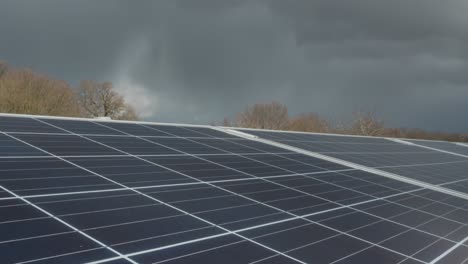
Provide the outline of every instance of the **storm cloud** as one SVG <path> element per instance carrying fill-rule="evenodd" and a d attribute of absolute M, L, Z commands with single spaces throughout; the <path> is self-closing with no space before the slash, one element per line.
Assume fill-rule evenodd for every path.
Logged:
<path fill-rule="evenodd" d="M 18 67 L 29 67 L 76 84 L 83 79 L 110 80 L 134 104 L 144 119 L 169 122 L 208 123 L 233 115 L 249 104 L 276 100 L 287 104 L 292 114 L 312 111 L 331 118 L 343 118 L 353 111 L 375 109 L 391 126 L 414 127 L 455 132 L 468 130 L 465 114 L 468 110 L 468 2 L 463 0 L 438 1 L 434 0 L 362 0 L 340 1 L 320 0 L 222 1 L 218 0 L 156 1 L 34 1 L 13 0 L 0 2 L 0 58 Z"/>

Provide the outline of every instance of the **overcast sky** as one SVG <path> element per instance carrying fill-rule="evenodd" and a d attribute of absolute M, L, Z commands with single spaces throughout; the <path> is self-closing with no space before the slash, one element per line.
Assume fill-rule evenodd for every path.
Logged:
<path fill-rule="evenodd" d="M 81 79 L 110 80 L 134 104 L 144 119 L 168 122 L 209 123 L 235 114 L 249 104 L 260 102 L 279 101 L 288 105 L 291 114 L 311 111 L 333 118 L 344 118 L 354 111 L 376 109 L 389 125 L 455 132 L 468 130 L 468 1 L 464 0 L 297 0 L 247 1 L 209 0 L 129 1 L 2 0 L 0 4 L 0 58 L 17 67 L 27 67 L 76 84 Z"/>

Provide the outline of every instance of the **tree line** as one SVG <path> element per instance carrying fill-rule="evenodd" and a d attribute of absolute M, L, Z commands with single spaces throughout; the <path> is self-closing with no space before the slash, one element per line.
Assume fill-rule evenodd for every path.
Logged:
<path fill-rule="evenodd" d="M 386 126 L 384 120 L 376 114 L 376 111 L 361 111 L 354 113 L 350 120 L 334 122 L 323 117 L 315 113 L 305 113 L 293 116 L 289 116 L 287 106 L 278 102 L 272 102 L 270 103 L 260 103 L 248 106 L 245 110 L 237 114 L 234 119 L 226 118 L 223 120 L 222 125 L 226 126 L 278 130 L 297 131 L 323 133 L 328 133 L 358 135 L 417 139 L 440 140 L 459 142 L 468 142 L 468 133 L 462 134 L 458 133 L 432 132 L 414 128 L 396 128 Z"/>
<path fill-rule="evenodd" d="M 139 120 L 138 115 L 132 106 L 125 101 L 123 96 L 117 93 L 110 82 L 100 82 L 89 80 L 81 81 L 77 87 L 72 87 L 69 83 L 33 71 L 28 69 L 18 69 L 9 67 L 7 63 L 0 61 L 0 112 L 5 113 L 27 114 L 61 116 L 76 117 L 109 117 L 113 119 L 126 120 Z"/>
<path fill-rule="evenodd" d="M 0 61 L 0 113 L 10 113 L 61 116 L 78 117 L 108 117 L 119 120 L 138 120 L 139 118 L 134 108 L 126 102 L 123 96 L 116 92 L 111 82 L 101 82 L 90 80 L 81 81 L 77 87 L 73 87 L 67 82 L 38 73 L 28 69 L 18 69 L 9 67 L 7 63 Z M 222 124 L 226 126 L 281 130 L 374 136 L 422 139 L 468 142 L 468 133 L 463 134 L 425 131 L 421 129 L 409 128 L 395 128 L 386 126 L 384 121 L 373 111 L 358 112 L 354 114 L 352 119 L 347 121 L 335 122 L 325 118 L 315 113 L 305 113 L 293 116 L 289 115 L 287 106 L 278 102 L 260 103 L 249 106 L 243 111 L 238 113 L 234 119 L 225 118 Z"/>

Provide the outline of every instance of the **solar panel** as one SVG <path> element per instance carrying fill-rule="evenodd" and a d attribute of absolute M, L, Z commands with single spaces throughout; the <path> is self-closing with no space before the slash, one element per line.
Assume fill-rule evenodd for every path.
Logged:
<path fill-rule="evenodd" d="M 466 200 L 452 195 L 365 171 L 258 140 L 239 137 L 210 127 L 21 116 L 5 116 L 0 119 L 0 186 L 0 259 L 5 263 L 283 263 L 437 263 L 461 263 L 467 258 L 468 212 L 465 208 Z M 334 142 L 333 152 L 341 144 L 351 153 L 353 143 L 362 152 L 384 148 L 395 154 L 412 153 L 416 147 L 418 154 L 434 151 L 409 145 L 403 152 L 395 147 L 398 143 L 380 139 L 375 144 L 366 138 L 347 137 L 353 142 L 348 145 L 343 138 Z M 284 133 L 274 137 L 294 141 L 308 141 L 306 136 Z M 323 136 L 315 142 L 325 140 Z"/>
<path fill-rule="evenodd" d="M 306 133 L 247 130 L 242 131 L 283 144 L 357 164 L 402 176 L 414 180 L 439 186 L 468 195 L 468 180 L 466 176 L 468 169 L 468 156 L 462 155 L 468 148 L 455 143 L 417 140 L 395 141 L 382 138 L 344 136 L 340 135 L 329 135 Z"/>

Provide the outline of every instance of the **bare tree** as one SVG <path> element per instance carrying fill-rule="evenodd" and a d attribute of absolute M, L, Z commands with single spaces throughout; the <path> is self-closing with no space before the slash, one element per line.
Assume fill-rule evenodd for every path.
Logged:
<path fill-rule="evenodd" d="M 133 106 L 126 104 L 124 109 L 120 114 L 115 117 L 115 119 L 122 120 L 139 120 L 139 118 Z"/>
<path fill-rule="evenodd" d="M 374 136 L 378 136 L 382 135 L 385 131 L 385 127 L 383 121 L 377 117 L 375 111 L 361 112 L 362 111 L 355 113 L 355 117 L 353 123 L 351 127 L 351 133 L 359 135 Z"/>
<path fill-rule="evenodd" d="M 9 70 L 4 72 L 0 80 L 0 112 L 28 114 L 50 115 L 73 116 L 79 116 L 80 114 L 78 105 L 72 88 L 64 81 L 58 80 L 26 70 Z"/>
<path fill-rule="evenodd" d="M 302 114 L 298 116 L 291 119 L 288 130 L 298 131 L 311 132 L 316 132 L 320 133 L 329 132 L 330 128 L 329 122 L 321 117 L 314 113 L 305 113 L 307 114 Z"/>
<path fill-rule="evenodd" d="M 0 61 L 0 78 L 4 75 L 5 75 L 8 69 L 8 66 L 6 62 L 2 61 Z"/>
<path fill-rule="evenodd" d="M 247 107 L 245 111 L 237 115 L 236 125 L 241 127 L 245 127 L 267 129 L 287 129 L 289 122 L 287 106 L 277 102 L 271 102 L 273 103 L 260 104 L 256 104 L 252 106 Z"/>
<path fill-rule="evenodd" d="M 138 117 L 133 107 L 124 102 L 124 98 L 113 89 L 112 83 L 108 82 L 99 83 L 95 81 L 80 81 L 80 86 L 78 90 L 78 96 L 80 105 L 85 115 L 92 117 L 111 117 L 112 119 L 116 119 L 137 120 Z"/>

